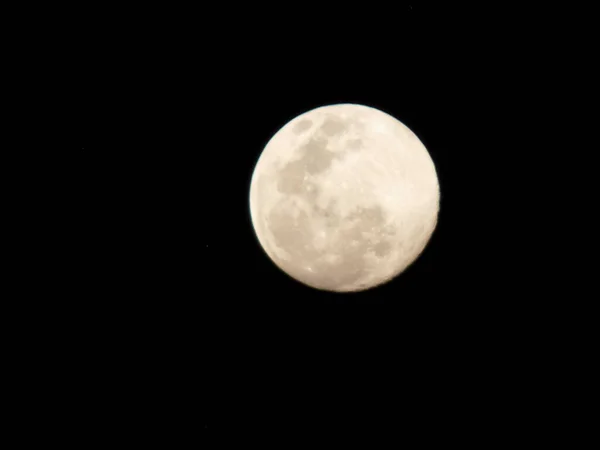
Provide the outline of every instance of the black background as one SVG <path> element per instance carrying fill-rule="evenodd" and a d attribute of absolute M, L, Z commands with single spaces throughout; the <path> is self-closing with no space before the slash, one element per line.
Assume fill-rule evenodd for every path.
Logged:
<path fill-rule="evenodd" d="M 64 196 L 55 196 L 51 216 L 69 242 L 59 241 L 61 276 L 49 279 L 61 298 L 39 314 L 54 317 L 53 338 L 41 352 L 52 350 L 51 364 L 60 374 L 66 365 L 78 368 L 67 381 L 80 387 L 79 408 L 97 404 L 109 428 L 168 422 L 184 433 L 200 431 L 221 436 L 236 430 L 346 428 L 351 424 L 425 430 L 433 423 L 450 433 L 469 427 L 522 426 L 519 414 L 543 403 L 543 380 L 533 368 L 550 350 L 551 335 L 539 331 L 559 306 L 540 297 L 538 281 L 545 273 L 530 261 L 538 252 L 535 236 L 540 230 L 529 220 L 544 208 L 538 200 L 544 187 L 525 173 L 539 146 L 531 105 L 545 100 L 536 65 L 544 51 L 535 36 L 526 40 L 531 21 L 510 10 L 405 5 L 392 9 L 329 10 L 298 5 L 288 11 L 259 11 L 256 6 L 217 11 L 197 7 L 141 8 L 83 11 L 55 41 L 38 43 L 46 76 L 39 90 L 43 113 L 59 120 L 47 133 L 59 133 L 73 151 L 58 154 Z M 428 148 L 440 177 L 441 207 L 437 229 L 422 256 L 400 277 L 371 291 L 347 294 L 326 293 L 306 287 L 281 272 L 262 251 L 251 225 L 248 198 L 251 175 L 259 154 L 274 133 L 295 116 L 316 107 L 340 102 L 365 104 L 387 112 L 411 128 Z M 490 420 L 490 407 L 503 419 Z"/>

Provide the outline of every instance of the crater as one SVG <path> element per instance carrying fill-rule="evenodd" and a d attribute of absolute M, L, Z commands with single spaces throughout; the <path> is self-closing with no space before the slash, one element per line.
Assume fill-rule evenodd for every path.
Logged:
<path fill-rule="evenodd" d="M 337 214 L 335 210 L 336 205 L 335 200 L 332 200 L 325 208 L 321 208 L 315 204 L 313 206 L 313 214 L 317 217 L 322 220 L 324 224 L 327 228 L 334 229 L 338 228 L 341 224 L 343 217 Z"/>
<path fill-rule="evenodd" d="M 317 185 L 313 182 L 307 182 L 302 186 L 302 194 L 309 202 L 314 203 L 318 197 L 320 191 Z"/>

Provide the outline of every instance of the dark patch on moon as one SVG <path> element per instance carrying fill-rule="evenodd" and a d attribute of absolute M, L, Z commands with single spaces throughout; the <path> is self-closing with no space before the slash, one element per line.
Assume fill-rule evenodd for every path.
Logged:
<path fill-rule="evenodd" d="M 277 182 L 277 189 L 283 194 L 298 194 L 302 192 L 304 180 L 304 168 L 305 164 L 302 160 L 290 162 L 283 167 L 279 174 Z"/>
<path fill-rule="evenodd" d="M 382 257 L 386 256 L 390 253 L 391 249 L 391 245 L 389 241 L 381 241 L 374 245 L 373 249 L 377 257 Z"/>
<path fill-rule="evenodd" d="M 304 172 L 311 175 L 316 175 L 324 172 L 331 166 L 333 159 L 337 156 L 332 152 L 327 149 L 327 141 L 313 138 L 301 147 L 300 150 L 303 154 L 303 157 L 298 161 L 301 163 L 301 167 Z"/>
<path fill-rule="evenodd" d="M 321 127 L 322 131 L 329 136 L 334 136 L 340 133 L 346 129 L 346 125 L 342 122 L 338 120 L 335 120 L 331 118 L 327 118 Z"/>
<path fill-rule="evenodd" d="M 273 209 L 268 218 L 270 229 L 274 236 L 278 245 L 295 258 L 302 254 L 302 246 L 306 240 L 305 231 L 309 229 L 308 218 L 305 212 L 301 212 L 295 217 L 290 212 L 291 205 L 280 205 Z"/>
<path fill-rule="evenodd" d="M 299 195 L 311 191 L 310 194 L 314 199 L 316 189 L 307 189 L 305 178 L 306 174 L 315 175 L 325 172 L 331 166 L 332 162 L 336 155 L 326 149 L 327 142 L 313 138 L 303 145 L 299 150 L 303 156 L 299 160 L 291 161 L 286 164 L 279 170 L 277 182 L 277 190 L 283 194 L 294 194 Z M 312 187 L 316 187 L 313 182 Z"/>
<path fill-rule="evenodd" d="M 311 120 L 306 119 L 297 123 L 293 128 L 293 132 L 296 134 L 300 134 L 306 131 L 311 128 L 312 124 L 313 124 Z"/>
<path fill-rule="evenodd" d="M 357 220 L 361 222 L 364 226 L 363 228 L 380 228 L 383 226 L 385 217 L 383 210 L 380 206 L 376 205 L 377 206 L 360 206 L 356 208 L 353 212 L 348 215 L 348 218 L 352 220 Z"/>
<path fill-rule="evenodd" d="M 339 153 L 333 152 L 327 149 L 328 142 L 326 138 L 312 137 L 303 145 L 297 151 L 302 155 L 300 159 L 289 162 L 282 167 L 279 171 L 277 187 L 280 192 L 286 194 L 299 194 L 302 189 L 302 183 L 306 174 L 313 175 L 318 175 L 327 171 L 331 166 L 334 159 L 340 160 L 344 158 L 346 151 Z M 348 149 L 355 150 L 361 148 L 363 142 L 359 139 L 355 139 L 348 144 Z"/>

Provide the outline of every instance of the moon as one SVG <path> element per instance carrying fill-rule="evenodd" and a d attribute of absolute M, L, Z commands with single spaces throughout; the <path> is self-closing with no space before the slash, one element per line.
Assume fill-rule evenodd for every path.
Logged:
<path fill-rule="evenodd" d="M 355 104 L 334 104 L 313 109 L 294 118 L 273 135 L 258 158 L 251 178 L 249 201 L 252 224 L 260 245 L 268 256 L 282 271 L 303 284 L 323 291 L 346 292 L 363 291 L 385 283 L 397 276 L 416 260 L 429 242 L 438 220 L 440 190 L 435 166 L 425 146 L 411 130 L 397 119 L 382 111 L 368 106 Z"/>

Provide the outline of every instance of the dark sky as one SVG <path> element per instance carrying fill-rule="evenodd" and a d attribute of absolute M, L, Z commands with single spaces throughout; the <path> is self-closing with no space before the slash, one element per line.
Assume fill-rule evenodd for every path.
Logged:
<path fill-rule="evenodd" d="M 518 137 L 533 124 L 525 119 L 536 84 L 523 68 L 531 56 L 522 43 L 515 46 L 491 11 L 481 12 L 477 21 L 467 20 L 459 9 L 414 6 L 397 11 L 355 12 L 332 27 L 326 14 L 281 13 L 279 18 L 255 20 L 242 10 L 235 15 L 181 12 L 134 14 L 89 31 L 67 83 L 69 98 L 49 94 L 65 104 L 78 151 L 74 155 L 83 204 L 94 206 L 85 222 L 91 228 L 79 253 L 96 255 L 94 269 L 82 275 L 92 298 L 79 325 L 89 338 L 88 352 L 103 354 L 109 367 L 116 362 L 134 373 L 153 373 L 167 385 L 173 395 L 199 406 L 208 431 L 298 424 L 341 423 L 345 420 L 379 421 L 364 411 L 393 409 L 387 417 L 391 424 L 410 419 L 425 428 L 431 409 L 449 417 L 467 401 L 473 407 L 510 395 L 508 384 L 489 386 L 506 368 L 497 362 L 510 353 L 527 365 L 526 350 L 516 344 L 539 306 L 532 287 L 515 288 L 533 275 L 528 269 L 528 249 L 515 249 L 513 234 L 529 233 L 530 205 L 509 200 L 522 173 L 523 156 L 506 158 Z M 248 204 L 249 182 L 255 162 L 270 137 L 294 116 L 316 107 L 339 102 L 359 103 L 378 108 L 398 118 L 416 133 L 428 149 L 438 170 L 441 192 L 441 209 L 437 228 L 423 255 L 400 277 L 371 291 L 343 295 L 313 290 L 284 275 L 262 252 L 251 226 Z M 192 406 L 180 399 L 179 412 L 192 422 L 199 419 L 182 414 Z M 159 392 L 157 402 L 169 403 L 169 395 Z"/>

